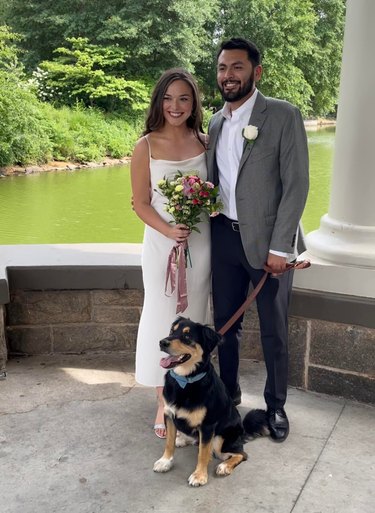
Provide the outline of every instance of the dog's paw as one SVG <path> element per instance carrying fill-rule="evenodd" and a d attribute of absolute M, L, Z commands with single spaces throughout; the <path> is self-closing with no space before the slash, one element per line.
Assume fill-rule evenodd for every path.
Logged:
<path fill-rule="evenodd" d="M 184 433 L 177 431 L 176 439 L 175 443 L 177 447 L 181 448 L 190 445 L 197 445 L 198 441 L 197 438 L 186 435 Z"/>
<path fill-rule="evenodd" d="M 226 476 L 231 474 L 233 469 L 233 468 L 229 466 L 226 462 L 221 462 L 216 468 L 216 475 L 221 476 Z"/>
<path fill-rule="evenodd" d="M 170 459 L 162 457 L 154 463 L 153 470 L 155 472 L 159 472 L 159 473 L 168 471 L 172 468 L 173 462 L 173 458 L 170 458 Z"/>
<path fill-rule="evenodd" d="M 207 472 L 194 471 L 190 476 L 188 480 L 189 485 L 195 487 L 202 486 L 206 484 L 208 480 L 208 476 Z"/>

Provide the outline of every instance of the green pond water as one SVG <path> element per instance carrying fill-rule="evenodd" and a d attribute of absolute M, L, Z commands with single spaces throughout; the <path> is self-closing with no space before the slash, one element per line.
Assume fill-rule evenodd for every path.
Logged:
<path fill-rule="evenodd" d="M 0 244 L 39 244 L 99 242 L 103 243 L 118 242 L 138 243 L 142 241 L 143 225 L 131 209 L 130 175 L 128 165 L 103 168 L 52 172 L 5 178 L 0 178 Z M 310 159 L 310 191 L 303 219 L 303 225 L 306 233 L 318 228 L 321 216 L 328 211 L 334 141 L 334 128 L 327 128 L 308 132 Z"/>

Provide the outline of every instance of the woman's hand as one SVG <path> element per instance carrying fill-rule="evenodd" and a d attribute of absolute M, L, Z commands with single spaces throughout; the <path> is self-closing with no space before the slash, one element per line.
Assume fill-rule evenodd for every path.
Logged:
<path fill-rule="evenodd" d="M 178 224 L 176 225 L 170 225 L 168 230 L 167 237 L 172 239 L 179 243 L 186 241 L 189 236 L 190 235 L 191 231 L 188 226 L 187 226 L 183 224 Z"/>

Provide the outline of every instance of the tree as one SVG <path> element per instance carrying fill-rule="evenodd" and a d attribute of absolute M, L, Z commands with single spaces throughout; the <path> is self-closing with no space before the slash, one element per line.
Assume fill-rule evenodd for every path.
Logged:
<path fill-rule="evenodd" d="M 315 115 L 322 116 L 326 116 L 330 114 L 334 114 L 337 101 L 341 66 L 345 18 L 345 0 L 313 0 L 314 10 L 317 16 L 317 22 L 315 28 L 315 45 L 314 52 L 307 58 L 302 57 L 298 63 L 312 89 L 314 94 L 312 98 L 312 110 Z"/>
<path fill-rule="evenodd" d="M 23 71 L 23 68 L 19 60 L 19 50 L 17 47 L 16 43 L 20 41 L 21 37 L 19 35 L 12 32 L 9 29 L 5 24 L 0 27 L 0 71 L 5 72 L 12 73 L 18 76 L 22 75 Z"/>
<path fill-rule="evenodd" d="M 4 0 L 0 0 L 0 25 L 4 25 L 5 23 L 6 4 L 6 1 Z"/>
<path fill-rule="evenodd" d="M 345 9 L 345 0 L 105 0 L 60 0 L 56 2 L 41 0 L 0 0 L 0 13 L 22 38 L 19 43 L 25 51 L 23 58 L 27 71 L 32 72 L 41 61 L 56 61 L 55 49 L 65 47 L 66 38 L 87 38 L 91 44 L 101 48 L 118 45 L 126 57 L 126 64 L 118 61 L 110 75 L 151 84 L 167 68 L 180 65 L 194 72 L 207 98 L 205 104 L 213 104 L 213 100 L 220 102 L 216 87 L 215 58 L 218 41 L 235 36 L 242 36 L 253 40 L 259 47 L 263 56 L 264 73 L 259 87 L 265 94 L 286 99 L 299 106 L 304 115 L 327 115 L 335 109 L 340 71 Z"/>
<path fill-rule="evenodd" d="M 314 48 L 316 17 L 312 7 L 311 0 L 291 0 L 287 2 L 280 0 L 259 0 L 251 2 L 247 0 L 229 0 L 223 3 L 222 16 L 219 20 L 218 32 L 222 38 L 240 36 L 250 39 L 255 42 L 261 51 L 264 70 L 260 88 L 264 94 L 288 100 L 300 107 L 304 114 L 308 113 L 311 108 L 312 89 L 298 65 L 298 60 L 303 56 L 310 56 Z"/>
<path fill-rule="evenodd" d="M 149 76 L 155 79 L 166 69 L 176 66 L 181 66 L 191 71 L 195 71 L 195 65 L 211 56 L 206 27 L 216 18 L 219 12 L 219 4 L 218 0 L 146 0 L 140 0 L 136 2 L 130 2 L 117 13 L 106 20 L 100 38 L 110 41 L 115 41 L 128 50 L 132 58 L 129 62 L 132 67 L 132 73 L 138 73 L 142 76 Z"/>
<path fill-rule="evenodd" d="M 39 95 L 42 99 L 54 100 L 67 105 L 74 105 L 77 101 L 81 101 L 87 106 L 95 106 L 100 107 L 108 111 L 119 110 L 124 106 L 133 110 L 144 110 L 148 102 L 149 92 L 147 87 L 140 81 L 128 80 L 116 74 L 120 67 L 125 69 L 126 52 L 118 46 L 105 46 L 90 44 L 87 38 L 68 38 L 67 42 L 70 47 L 65 46 L 55 50 L 56 57 L 50 61 L 43 61 L 35 74 L 38 83 Z"/>
<path fill-rule="evenodd" d="M 16 31 L 24 35 L 23 47 L 29 52 L 26 62 L 28 69 L 34 69 L 40 61 L 52 59 L 54 50 L 63 45 L 66 38 L 75 37 L 86 37 L 94 44 L 117 44 L 126 51 L 128 56 L 128 73 L 137 78 L 147 76 L 154 79 L 167 68 L 178 65 L 194 70 L 194 65 L 207 55 L 207 35 L 204 26 L 217 15 L 219 0 L 107 0 L 61 0 L 57 2 L 47 2 L 43 0 L 9 0 L 7 11 L 7 20 Z"/>
<path fill-rule="evenodd" d="M 23 35 L 22 47 L 26 52 L 24 58 L 26 66 L 30 70 L 34 69 L 41 61 L 52 59 L 54 50 L 64 44 L 67 37 L 88 37 L 94 44 L 97 40 L 97 35 L 105 19 L 123 6 L 123 0 L 108 0 L 104 2 L 97 0 L 61 0 L 54 2 L 43 0 L 34 0 L 30 2 L 26 0 L 8 0 L 7 6 L 5 10 L 5 18 L 8 24 L 17 32 Z"/>
<path fill-rule="evenodd" d="M 23 71 L 18 59 L 18 51 L 14 43 L 20 38 L 4 26 L 0 26 L 0 165 L 41 161 L 47 159 L 51 151 L 51 146 L 48 135 L 49 127 L 38 107 L 38 101 L 36 97 L 23 80 Z"/>
<path fill-rule="evenodd" d="M 265 94 L 288 100 L 299 106 L 305 116 L 310 114 L 325 115 L 333 111 L 337 100 L 337 88 L 340 74 L 345 6 L 345 0 L 270 0 L 222 0 L 221 13 L 215 26 L 211 28 L 211 51 L 213 63 L 215 58 L 217 40 L 241 36 L 254 41 L 262 52 L 264 71 L 260 88 Z M 200 67 L 206 74 L 211 91 L 215 82 L 214 75 L 204 61 Z"/>

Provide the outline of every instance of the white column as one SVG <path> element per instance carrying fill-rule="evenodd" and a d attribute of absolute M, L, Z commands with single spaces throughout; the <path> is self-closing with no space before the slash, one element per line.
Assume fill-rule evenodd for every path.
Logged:
<path fill-rule="evenodd" d="M 308 252 L 311 256 L 341 265 L 375 268 L 375 0 L 347 0 L 347 8 L 337 121 L 332 185 L 329 211 L 321 220 L 320 228 L 307 236 Z M 373 285 L 375 291 L 375 281 Z"/>
<path fill-rule="evenodd" d="M 310 259 L 312 263 L 311 269 L 294 274 L 294 288 L 315 291 L 321 293 L 330 293 L 375 299 L 375 0 L 347 0 L 346 20 L 335 144 L 335 151 L 329 213 L 322 217 L 319 229 L 307 235 L 306 239 L 308 251 L 301 257 Z"/>

